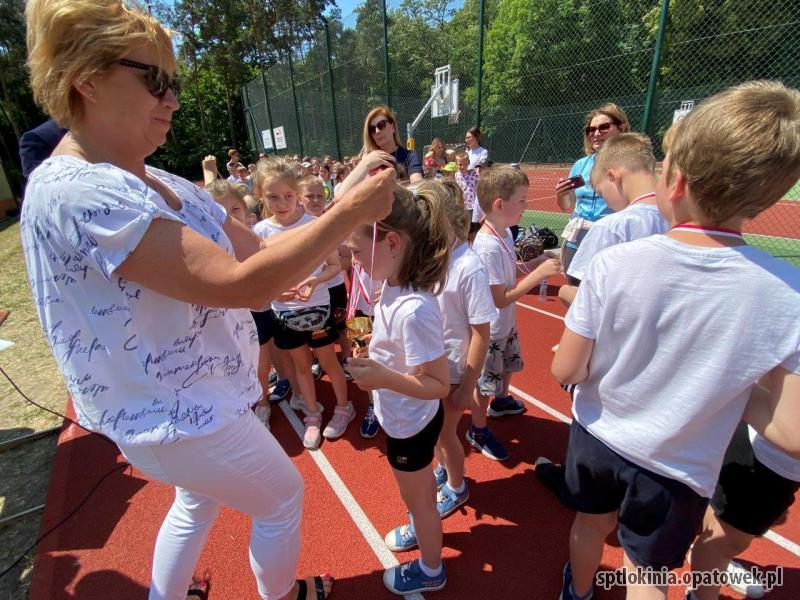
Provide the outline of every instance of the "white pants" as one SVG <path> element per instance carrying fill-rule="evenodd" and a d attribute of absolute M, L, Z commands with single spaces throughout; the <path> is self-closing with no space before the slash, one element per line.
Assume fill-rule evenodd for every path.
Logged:
<path fill-rule="evenodd" d="M 186 439 L 166 446 L 120 446 L 121 451 L 130 463 L 149 477 L 176 486 L 176 498 L 160 529 L 155 547 L 149 600 L 184 600 L 197 562 L 211 527 L 222 504 L 252 516 L 252 529 L 249 548 L 251 565 L 262 600 L 274 600 L 286 596 L 294 584 L 300 546 L 300 526 L 303 498 L 303 483 L 299 473 L 281 446 L 251 411 L 245 415 L 210 436 Z"/>

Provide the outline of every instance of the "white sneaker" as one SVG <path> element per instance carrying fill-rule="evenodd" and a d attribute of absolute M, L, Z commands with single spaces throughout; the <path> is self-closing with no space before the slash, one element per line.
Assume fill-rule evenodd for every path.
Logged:
<path fill-rule="evenodd" d="M 336 406 L 334 410 L 334 414 L 323 432 L 323 436 L 328 439 L 334 439 L 340 437 L 345 431 L 350 422 L 355 418 L 356 412 L 352 402 L 348 402 L 347 406 Z"/>
<path fill-rule="evenodd" d="M 303 441 L 304 447 L 308 449 L 317 449 L 321 441 L 320 429 L 321 425 L 321 414 L 316 414 L 314 415 L 307 415 L 304 417 L 305 431 Z"/>
<path fill-rule="evenodd" d="M 728 578 L 728 582 L 727 586 L 733 590 L 749 598 L 757 599 L 762 598 L 765 594 L 763 583 L 748 569 L 739 563 L 731 561 L 726 570 Z"/>
<path fill-rule="evenodd" d="M 254 411 L 255 415 L 266 427 L 268 430 L 270 427 L 269 420 L 271 413 L 271 409 L 269 405 L 256 405 Z"/>

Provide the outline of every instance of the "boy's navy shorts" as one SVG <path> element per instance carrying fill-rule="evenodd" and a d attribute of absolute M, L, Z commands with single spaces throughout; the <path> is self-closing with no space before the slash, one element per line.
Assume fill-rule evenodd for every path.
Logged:
<path fill-rule="evenodd" d="M 711 505 L 718 519 L 739 530 L 754 536 L 760 536 L 766 533 L 769 528 L 782 518 L 794 501 L 800 483 L 783 477 L 759 462 L 754 454 L 746 423 L 742 422 L 737 429 L 726 452 L 717 485 L 711 501 Z"/>
<path fill-rule="evenodd" d="M 673 569 L 683 565 L 688 551 L 700 527 L 709 501 L 680 481 L 651 472 L 620 456 L 575 421 L 571 427 L 566 463 L 564 502 L 576 511 L 591 514 L 601 514 L 617 512 L 619 541 L 628 556 L 637 566 Z"/>

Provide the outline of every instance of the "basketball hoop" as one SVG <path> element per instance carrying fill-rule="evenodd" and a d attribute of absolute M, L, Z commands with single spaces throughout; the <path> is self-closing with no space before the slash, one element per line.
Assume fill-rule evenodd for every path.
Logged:
<path fill-rule="evenodd" d="M 459 116 L 461 111 L 459 110 L 460 111 L 453 112 L 448 115 L 448 124 L 453 125 L 458 124 L 459 120 Z"/>

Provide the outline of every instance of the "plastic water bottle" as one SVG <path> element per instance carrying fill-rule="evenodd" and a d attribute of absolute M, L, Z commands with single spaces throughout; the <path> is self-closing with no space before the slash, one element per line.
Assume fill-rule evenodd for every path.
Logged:
<path fill-rule="evenodd" d="M 548 288 L 547 279 L 543 279 L 540 284 L 539 291 L 539 302 L 546 302 L 548 293 Z"/>

